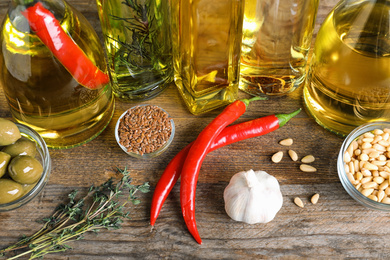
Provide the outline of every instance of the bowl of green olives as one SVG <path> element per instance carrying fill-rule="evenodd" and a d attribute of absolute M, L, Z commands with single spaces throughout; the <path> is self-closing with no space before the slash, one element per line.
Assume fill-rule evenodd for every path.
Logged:
<path fill-rule="evenodd" d="M 0 211 L 9 211 L 20 207 L 28 203 L 40 193 L 48 181 L 51 170 L 51 158 L 46 144 L 43 138 L 33 129 L 25 125 L 13 122 L 7 119 L 0 118 Z"/>

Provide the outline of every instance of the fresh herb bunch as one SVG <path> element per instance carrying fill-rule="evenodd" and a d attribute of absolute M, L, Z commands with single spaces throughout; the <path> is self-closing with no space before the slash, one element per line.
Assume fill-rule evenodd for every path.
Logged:
<path fill-rule="evenodd" d="M 147 182 L 141 185 L 133 185 L 126 167 L 124 170 L 118 169 L 116 170 L 123 175 L 120 181 L 115 184 L 112 178 L 98 187 L 91 186 L 87 194 L 82 198 L 77 200 L 76 196 L 78 192 L 74 191 L 68 195 L 70 201 L 65 205 L 60 205 L 50 217 L 43 219 L 44 223 L 43 227 L 33 235 L 29 237 L 25 236 L 21 238 L 19 242 L 0 251 L 0 255 L 4 255 L 8 252 L 25 249 L 25 251 L 7 259 L 15 259 L 24 256 L 29 255 L 30 259 L 38 258 L 50 253 L 63 252 L 72 248 L 65 243 L 82 239 L 84 234 L 91 231 L 96 232 L 102 229 L 119 229 L 124 218 L 129 218 L 129 212 L 125 211 L 125 207 L 130 201 L 134 206 L 141 202 L 135 195 L 137 191 L 144 193 L 150 192 L 150 187 Z M 119 198 L 125 195 L 128 196 L 124 202 L 120 202 Z"/>

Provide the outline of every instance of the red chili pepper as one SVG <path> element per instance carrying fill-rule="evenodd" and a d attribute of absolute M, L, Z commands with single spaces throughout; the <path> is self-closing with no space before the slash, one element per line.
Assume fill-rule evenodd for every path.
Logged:
<path fill-rule="evenodd" d="M 83 51 L 62 28 L 59 22 L 50 11 L 43 6 L 41 2 L 37 2 L 36 4 L 22 12 L 28 21 L 30 26 L 34 32 L 53 54 L 70 73 L 79 84 L 91 89 L 95 89 L 105 85 L 110 81 L 109 76 L 96 67 Z"/>
<path fill-rule="evenodd" d="M 214 141 L 209 149 L 208 153 L 227 145 L 236 142 L 246 139 L 267 134 L 283 126 L 293 117 L 299 113 L 301 109 L 289 114 L 277 114 L 259 118 L 234 125 L 226 127 L 218 136 Z M 151 225 L 154 225 L 156 220 L 167 197 L 180 176 L 184 161 L 193 143 L 190 143 L 177 154 L 169 163 L 165 169 L 156 186 L 155 189 L 152 200 L 150 221 Z"/>
<path fill-rule="evenodd" d="M 214 140 L 226 126 L 230 124 L 240 117 L 245 111 L 248 104 L 253 100 L 259 100 L 261 97 L 256 97 L 249 100 L 238 100 L 229 105 L 202 131 L 194 142 L 189 151 L 182 169 L 180 191 L 180 199 L 183 217 L 189 231 L 198 243 L 201 244 L 201 239 L 197 230 L 195 216 L 195 198 L 197 181 L 201 165 L 206 155 Z"/>

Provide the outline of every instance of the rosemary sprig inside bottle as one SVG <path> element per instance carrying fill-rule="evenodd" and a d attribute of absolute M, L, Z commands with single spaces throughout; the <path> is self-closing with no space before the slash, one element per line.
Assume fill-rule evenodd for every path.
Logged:
<path fill-rule="evenodd" d="M 51 253 L 63 252 L 71 248 L 67 243 L 77 240 L 82 239 L 84 234 L 91 231 L 96 232 L 102 229 L 119 229 L 124 218 L 129 218 L 129 212 L 125 210 L 125 206 L 130 202 L 136 205 L 141 202 L 135 195 L 137 191 L 144 193 L 149 192 L 150 185 L 146 183 L 134 186 L 126 168 L 122 170 L 117 168 L 118 173 L 124 175 L 115 185 L 112 178 L 98 187 L 91 186 L 87 194 L 82 198 L 77 200 L 76 196 L 78 192 L 74 191 L 68 195 L 70 201 L 65 205 L 61 205 L 57 208 L 52 216 L 44 219 L 44 225 L 40 230 L 30 237 L 24 236 L 15 244 L 4 249 L 0 250 L 0 255 L 4 255 L 9 252 L 24 249 L 24 251 L 8 259 L 15 259 L 20 257 L 29 255 L 30 259 L 38 258 Z M 118 197 L 127 196 L 126 201 L 120 201 Z"/>
<path fill-rule="evenodd" d="M 126 6 L 123 8 L 129 8 L 133 12 L 133 17 L 113 17 L 114 19 L 122 21 L 125 29 L 129 31 L 132 39 L 130 42 L 122 41 L 119 37 L 116 40 L 122 48 L 116 53 L 116 59 L 124 64 L 126 69 L 130 69 L 136 71 L 142 69 L 152 68 L 152 49 L 154 33 L 152 23 L 154 23 L 155 18 L 153 13 L 150 13 L 150 1 L 126 0 L 121 3 Z M 158 49 L 155 46 L 154 49 Z"/>

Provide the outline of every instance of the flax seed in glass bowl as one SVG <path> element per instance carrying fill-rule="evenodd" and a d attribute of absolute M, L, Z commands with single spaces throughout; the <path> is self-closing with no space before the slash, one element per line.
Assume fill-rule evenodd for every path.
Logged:
<path fill-rule="evenodd" d="M 147 159 L 155 157 L 163 153 L 169 146 L 174 138 L 175 130 L 174 121 L 164 109 L 154 105 L 144 104 L 132 107 L 123 113 L 119 118 L 116 124 L 115 131 L 115 137 L 118 144 L 124 152 L 133 157 L 141 159 Z"/>
<path fill-rule="evenodd" d="M 338 157 L 337 166 L 339 178 L 343 186 L 349 195 L 358 202 L 368 208 L 385 211 L 390 211 L 390 132 L 390 122 L 371 122 L 356 128 L 347 136 L 342 145 Z"/>
<path fill-rule="evenodd" d="M 28 152 L 20 152 L 24 156 L 29 155 L 35 158 L 39 162 L 42 167 L 42 171 L 37 180 L 32 183 L 17 183 L 17 179 L 13 180 L 8 170 L 0 179 L 2 188 L 9 189 L 9 191 L 2 190 L 0 199 L 5 203 L 0 203 L 0 212 L 12 210 L 16 209 L 26 204 L 35 198 L 43 189 L 48 182 L 51 171 L 51 158 L 46 144 L 43 138 L 33 129 L 23 124 L 15 123 L 20 132 L 21 136 L 18 140 L 23 140 L 23 146 L 19 144 L 11 148 L 12 144 L 7 146 L 2 146 L 2 155 L 9 153 L 12 157 L 9 163 L 9 166 L 16 157 L 15 152 L 25 149 L 24 145 L 29 142 L 29 148 L 24 151 Z M 24 170 L 30 167 L 30 165 L 26 165 L 21 168 Z M 9 197 L 17 195 L 15 199 Z M 18 192 L 19 196 L 14 192 Z M 31 176 L 29 176 L 30 180 L 31 182 Z"/>

